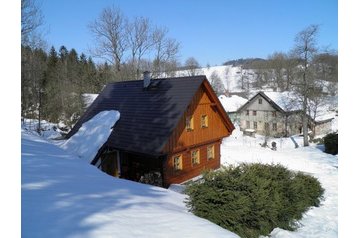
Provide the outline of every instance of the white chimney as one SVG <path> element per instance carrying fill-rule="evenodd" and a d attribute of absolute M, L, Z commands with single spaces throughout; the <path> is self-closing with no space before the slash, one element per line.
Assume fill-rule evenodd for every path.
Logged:
<path fill-rule="evenodd" d="M 146 88 L 150 85 L 151 80 L 150 71 L 144 71 L 143 74 L 143 87 Z"/>

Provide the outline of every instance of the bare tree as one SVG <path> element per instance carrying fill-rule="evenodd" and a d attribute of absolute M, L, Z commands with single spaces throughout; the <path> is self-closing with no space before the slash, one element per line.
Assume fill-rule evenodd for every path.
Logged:
<path fill-rule="evenodd" d="M 168 32 L 168 28 L 160 28 L 156 27 L 152 34 L 154 54 L 153 67 L 153 72 L 152 77 L 158 77 L 162 72 L 167 72 L 174 69 L 172 65 L 176 65 L 176 61 L 177 55 L 179 51 L 180 45 L 175 39 L 169 38 L 167 36 Z"/>
<path fill-rule="evenodd" d="M 268 57 L 269 61 L 269 68 L 272 70 L 273 76 L 275 80 L 275 88 L 280 89 L 280 90 L 284 89 L 284 75 L 286 59 L 286 55 L 284 53 L 280 52 L 276 52 L 274 53 Z"/>
<path fill-rule="evenodd" d="M 127 40 L 125 28 L 125 17 L 121 11 L 118 7 L 112 6 L 104 9 L 96 20 L 89 24 L 89 29 L 93 35 L 94 39 L 96 43 L 96 48 L 91 49 L 91 53 L 96 57 L 102 58 L 114 64 L 117 71 L 120 71 L 122 60 L 124 54 L 127 49 Z"/>
<path fill-rule="evenodd" d="M 31 46 L 34 48 L 39 45 L 43 44 L 40 34 L 38 31 L 40 27 L 44 24 L 44 18 L 42 12 L 39 7 L 36 3 L 35 0 L 21 0 L 21 44 L 25 46 Z"/>
<path fill-rule="evenodd" d="M 189 77 L 190 76 L 194 76 L 198 74 L 199 72 L 199 70 L 198 70 L 200 66 L 197 60 L 194 57 L 190 57 L 186 59 L 184 66 L 186 69 Z"/>
<path fill-rule="evenodd" d="M 144 55 L 153 47 L 154 41 L 152 35 L 152 31 L 149 20 L 148 18 L 140 17 L 136 17 L 132 23 L 128 22 L 126 25 L 126 34 L 128 43 L 131 53 L 131 57 L 132 63 L 136 68 L 136 74 L 137 80 L 140 76 L 140 70 L 141 60 Z"/>
<path fill-rule="evenodd" d="M 214 71 L 213 71 L 209 78 L 210 82 L 211 85 L 217 95 L 218 95 L 224 92 L 224 85 L 216 70 Z"/>
<path fill-rule="evenodd" d="M 312 92 L 313 75 L 311 71 L 311 63 L 315 54 L 318 50 L 316 44 L 316 40 L 319 28 L 318 25 L 311 25 L 305 29 L 297 34 L 295 38 L 295 46 L 293 50 L 294 55 L 299 59 L 301 63 L 299 72 L 298 73 L 297 82 L 295 83 L 296 89 L 302 97 L 302 127 L 304 142 L 304 146 L 309 146 L 308 137 L 308 115 L 307 117 L 308 109 L 308 101 L 309 97 Z"/>

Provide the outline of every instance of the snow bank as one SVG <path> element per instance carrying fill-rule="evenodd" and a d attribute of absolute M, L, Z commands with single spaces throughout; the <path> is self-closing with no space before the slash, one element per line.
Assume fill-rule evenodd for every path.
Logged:
<path fill-rule="evenodd" d="M 21 233 L 24 238 L 42 237 L 61 238 L 87 238 L 118 237 L 135 238 L 139 237 L 154 238 L 179 238 L 183 237 L 190 238 L 233 238 L 238 236 L 204 219 L 198 217 L 188 212 L 184 202 L 186 196 L 172 191 L 161 188 L 112 177 L 102 172 L 95 167 L 82 162 L 75 156 L 48 142 L 37 136 L 22 133 L 21 182 Z"/>
<path fill-rule="evenodd" d="M 90 163 L 96 155 L 98 151 L 107 140 L 111 133 L 113 125 L 120 119 L 120 112 L 112 110 L 110 111 L 103 111 L 99 113 L 91 119 L 83 124 L 76 134 L 60 145 L 60 147 L 64 149 L 68 152 L 74 154 Z"/>

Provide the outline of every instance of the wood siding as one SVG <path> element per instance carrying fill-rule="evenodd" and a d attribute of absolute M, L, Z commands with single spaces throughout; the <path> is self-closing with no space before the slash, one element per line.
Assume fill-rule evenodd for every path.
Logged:
<path fill-rule="evenodd" d="M 212 141 L 218 140 L 230 135 L 230 133 L 223 121 L 223 119 L 218 110 L 217 105 L 214 101 L 210 100 L 206 89 L 202 86 L 195 95 L 191 103 L 188 108 L 184 114 L 181 118 L 179 123 L 177 127 L 172 134 L 167 143 L 165 147 L 163 152 L 170 154 L 184 150 L 192 146 L 202 144 L 207 142 Z M 185 126 L 186 122 L 186 117 L 193 116 L 194 126 L 194 130 L 186 130 Z M 208 119 L 208 127 L 201 128 L 201 115 L 207 115 Z"/>
<path fill-rule="evenodd" d="M 164 186 L 168 186 L 174 183 L 181 183 L 199 175 L 206 169 L 216 169 L 220 167 L 220 150 L 221 140 L 206 144 L 186 150 L 182 151 L 178 153 L 169 154 L 166 161 L 164 163 L 163 175 L 164 179 Z M 194 149 L 199 149 L 200 159 L 200 163 L 196 165 L 192 165 L 191 156 L 191 151 L 196 150 Z M 182 155 L 182 170 L 174 170 L 174 161 L 173 157 L 176 155 Z M 207 147 L 214 145 L 214 158 L 209 160 L 207 158 Z"/>

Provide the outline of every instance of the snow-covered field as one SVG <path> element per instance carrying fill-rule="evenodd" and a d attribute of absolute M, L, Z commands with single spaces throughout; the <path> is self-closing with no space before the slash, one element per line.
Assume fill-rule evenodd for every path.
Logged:
<path fill-rule="evenodd" d="M 21 164 L 22 174 L 21 183 L 22 215 L 21 224 L 23 237 L 239 237 L 234 234 L 204 219 L 199 218 L 188 212 L 184 202 L 187 196 L 173 191 L 120 179 L 108 176 L 75 155 L 69 153 L 57 146 L 51 141 L 35 135 L 28 130 L 22 130 L 22 155 Z M 283 139 L 273 139 L 277 144 L 277 152 L 259 146 L 263 141 L 263 137 L 243 137 L 240 131 L 235 130 L 232 135 L 223 141 L 221 153 L 223 164 L 234 164 L 243 162 L 280 163 L 292 170 L 300 170 L 317 177 L 325 189 L 324 198 L 320 207 L 316 208 L 311 208 L 300 222 L 301 226 L 297 231 L 291 232 L 277 228 L 273 230 L 270 237 L 278 238 L 285 237 L 322 237 L 329 238 L 338 236 L 338 186 L 337 182 L 338 168 L 337 156 L 323 153 L 320 147 L 313 145 L 309 147 L 294 149 L 293 140 L 302 146 L 302 137 L 297 136 Z"/>

